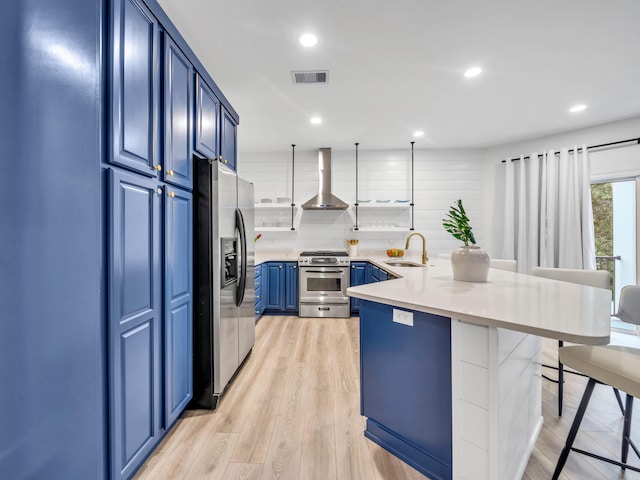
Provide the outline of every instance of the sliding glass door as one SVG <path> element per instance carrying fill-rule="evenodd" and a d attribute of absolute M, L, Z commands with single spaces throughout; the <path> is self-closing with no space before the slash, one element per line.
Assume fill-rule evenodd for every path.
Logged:
<path fill-rule="evenodd" d="M 638 220 L 639 205 L 638 193 L 640 189 L 640 177 L 635 178 L 596 184 L 591 185 L 594 218 L 594 226 L 596 241 L 596 249 L 597 269 L 607 270 L 611 273 L 613 298 L 612 307 L 612 314 L 617 307 L 620 291 L 625 285 L 638 283 L 638 259 L 639 255 L 638 232 L 640 224 Z M 612 318 L 612 329 L 638 334 L 638 328 L 634 325 L 624 323 Z"/>

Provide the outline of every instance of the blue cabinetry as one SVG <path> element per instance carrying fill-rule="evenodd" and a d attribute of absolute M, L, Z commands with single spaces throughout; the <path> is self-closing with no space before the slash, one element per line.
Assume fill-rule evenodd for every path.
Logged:
<path fill-rule="evenodd" d="M 372 264 L 366 262 L 351 262 L 350 281 L 350 286 L 357 286 L 362 285 L 368 283 L 366 276 L 367 270 L 367 266 Z M 361 304 L 361 300 L 357 298 L 350 298 L 350 307 L 352 314 L 358 314 Z"/>
<path fill-rule="evenodd" d="M 280 314 L 290 314 L 298 312 L 298 275 L 297 262 L 266 262 L 266 294 L 266 301 L 265 308 L 267 313 Z"/>
<path fill-rule="evenodd" d="M 266 305 L 266 296 L 267 286 L 265 280 L 267 274 L 262 274 L 266 267 L 266 264 L 262 263 L 255 267 L 255 316 L 257 320 L 264 312 Z"/>
<path fill-rule="evenodd" d="M 194 93 L 194 70 L 192 64 L 168 34 L 164 31 L 162 56 L 159 52 L 159 32 L 162 28 L 142 2 L 135 0 L 114 0 L 111 21 L 111 40 L 113 51 L 110 83 L 112 96 L 110 141 L 111 153 L 106 160 L 116 167 L 108 169 L 107 232 L 107 282 L 109 351 L 108 355 L 110 419 L 110 477 L 116 479 L 131 477 L 159 442 L 169 426 L 175 421 L 192 397 L 192 228 L 192 168 Z"/>
<path fill-rule="evenodd" d="M 383 269 L 369 262 L 359 262 L 351 262 L 351 269 L 350 286 L 355 286 L 382 281 L 385 281 L 395 277 Z M 361 304 L 361 300 L 357 298 L 351 298 L 350 303 L 351 313 L 355 315 L 359 314 Z"/>
<path fill-rule="evenodd" d="M 164 270 L 165 277 L 164 286 L 164 324 L 165 406 L 166 426 L 171 425 L 183 410 L 193 395 L 192 374 L 192 224 L 192 194 L 178 188 L 168 187 L 165 190 L 165 247 Z"/>
<path fill-rule="evenodd" d="M 236 149 L 237 135 L 237 124 L 230 112 L 229 113 L 225 107 L 222 107 L 221 117 L 221 150 L 222 162 L 235 171 L 237 163 L 236 155 L 237 155 Z"/>
<path fill-rule="evenodd" d="M 109 234 L 108 277 L 109 382 L 111 465 L 112 478 L 129 478 L 155 446 L 163 428 L 161 346 L 162 333 L 161 300 L 161 227 L 160 210 L 161 198 L 155 180 L 109 169 L 108 230 Z"/>
<path fill-rule="evenodd" d="M 189 189 L 192 188 L 193 179 L 192 154 L 193 130 L 193 67 L 186 57 L 165 32 L 164 39 L 164 170 L 164 181 Z"/>
<path fill-rule="evenodd" d="M 107 473 L 106 327 L 103 238 L 105 225 L 101 217 L 103 185 L 99 164 L 106 153 L 102 148 L 107 140 L 107 117 L 101 93 L 105 88 L 101 32 L 107 15 L 106 2 L 78 0 L 1 1 L 0 5 L 0 43 L 4 46 L 0 63 L 0 89 L 2 100 L 0 111 L 0 189 L 7 200 L 0 205 L 0 479 L 104 479 Z"/>
<path fill-rule="evenodd" d="M 361 389 L 361 414 L 368 418 L 365 435 L 420 471 L 430 478 L 439 479 L 452 479 L 451 338 L 450 319 L 421 312 L 409 311 L 369 301 L 363 300 L 360 311 Z M 401 311 L 405 315 L 412 315 L 412 326 L 394 321 L 394 309 Z"/>
<path fill-rule="evenodd" d="M 219 138 L 218 131 L 219 121 L 220 103 L 213 92 L 205 82 L 200 75 L 196 75 L 195 133 L 195 150 L 202 155 L 209 158 L 217 158 L 219 155 Z"/>
<path fill-rule="evenodd" d="M 285 262 L 285 277 L 284 310 L 287 312 L 298 312 L 298 275 L 297 262 Z"/>
<path fill-rule="evenodd" d="M 112 0 L 111 50 L 113 54 L 111 61 L 111 100 L 110 109 L 111 131 L 109 160 L 114 164 L 154 177 L 161 166 L 159 159 L 159 138 L 158 131 L 160 106 L 159 87 L 160 81 L 159 40 L 159 23 L 141 0 Z"/>

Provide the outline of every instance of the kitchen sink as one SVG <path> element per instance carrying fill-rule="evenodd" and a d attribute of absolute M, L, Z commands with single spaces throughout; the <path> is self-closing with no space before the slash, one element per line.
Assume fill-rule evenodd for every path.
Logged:
<path fill-rule="evenodd" d="M 410 261 L 406 260 L 389 260 L 385 261 L 385 263 L 391 266 L 400 267 L 424 267 L 427 265 L 424 265 Z"/>

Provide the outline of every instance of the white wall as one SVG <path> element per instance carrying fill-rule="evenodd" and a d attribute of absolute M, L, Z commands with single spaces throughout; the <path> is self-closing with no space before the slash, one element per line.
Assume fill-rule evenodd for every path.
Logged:
<path fill-rule="evenodd" d="M 494 147 L 487 149 L 484 154 L 485 194 L 484 217 L 486 221 L 484 228 L 486 235 L 485 247 L 491 256 L 496 257 L 500 255 L 502 246 L 503 204 L 503 173 L 501 160 L 507 157 L 512 157 L 534 153 L 541 153 L 546 150 L 585 144 L 592 145 L 640 137 L 640 116 L 633 118 L 601 125 Z M 598 181 L 632 177 L 640 174 L 640 146 L 634 145 L 616 149 L 595 150 L 590 153 L 592 181 Z"/>
<path fill-rule="evenodd" d="M 441 220 L 450 206 L 457 198 L 461 198 L 467 210 L 479 244 L 484 242 L 484 173 L 483 152 L 479 150 L 416 150 L 414 154 L 415 166 L 415 231 L 425 234 L 430 257 L 457 248 L 460 243 L 444 231 Z M 344 211 L 300 211 L 300 226 L 296 232 L 264 232 L 256 244 L 257 250 L 347 249 L 346 239 L 358 238 L 360 251 L 379 251 L 382 255 L 386 249 L 393 247 L 403 248 L 405 240 L 410 232 L 354 232 L 352 210 Z M 361 149 L 359 153 L 359 199 L 402 200 L 411 199 L 410 149 L 402 150 L 369 151 Z M 291 197 L 291 149 L 282 152 L 258 153 L 241 153 L 239 160 L 239 174 L 254 183 L 256 202 L 263 198 Z M 297 150 L 296 154 L 294 203 L 299 206 L 317 193 L 318 171 L 317 150 Z M 352 206 L 355 201 L 355 149 L 348 151 L 332 150 L 333 193 Z M 419 240 L 413 238 L 411 246 L 412 254 L 420 251 Z M 360 217 L 368 214 L 360 208 Z"/>

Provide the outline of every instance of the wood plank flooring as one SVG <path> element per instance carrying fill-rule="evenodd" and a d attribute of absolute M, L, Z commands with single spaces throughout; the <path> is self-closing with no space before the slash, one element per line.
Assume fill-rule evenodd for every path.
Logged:
<path fill-rule="evenodd" d="M 360 416 L 358 319 L 304 319 L 296 317 L 264 316 L 257 324 L 256 343 L 252 353 L 215 411 L 186 411 L 156 450 L 135 476 L 136 480 L 159 479 L 260 480 L 419 480 L 425 477 L 364 437 L 364 419 Z M 524 480 L 546 480 L 550 478 L 586 383 L 583 378 L 568 374 L 565 385 L 565 413 L 561 419 L 556 415 L 556 385 L 543 380 L 543 403 L 544 425 L 524 476 Z M 618 456 L 622 418 L 611 389 L 597 386 L 575 446 Z M 576 454 L 571 454 L 561 478 L 565 480 L 640 479 L 640 474 L 628 471 L 623 475 L 619 468 Z M 543 358 L 545 363 L 556 362 L 557 341 L 543 340 Z M 640 346 L 640 338 L 613 333 L 614 342 Z M 640 432 L 640 422 L 636 414 L 632 432 Z"/>

